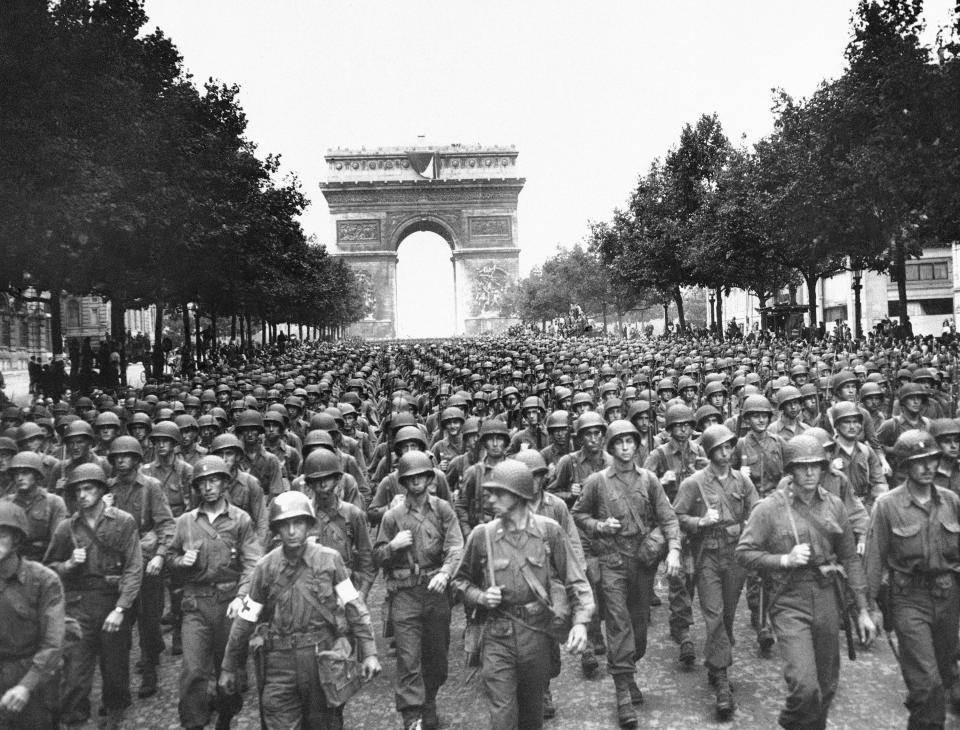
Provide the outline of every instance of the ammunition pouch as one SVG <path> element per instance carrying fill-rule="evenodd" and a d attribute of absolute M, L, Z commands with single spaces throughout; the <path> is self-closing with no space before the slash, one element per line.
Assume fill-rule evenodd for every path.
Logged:
<path fill-rule="evenodd" d="M 342 637 L 335 641 L 332 650 L 320 650 L 319 645 L 315 652 L 319 683 L 324 691 L 327 707 L 335 708 L 345 704 L 361 687 L 361 675 L 360 664 L 356 659 L 349 641 Z"/>

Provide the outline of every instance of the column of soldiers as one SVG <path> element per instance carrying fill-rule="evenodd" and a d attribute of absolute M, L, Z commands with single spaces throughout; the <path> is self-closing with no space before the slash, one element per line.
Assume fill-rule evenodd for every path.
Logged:
<path fill-rule="evenodd" d="M 779 645 L 788 691 L 778 723 L 785 728 L 823 728 L 838 685 L 841 626 L 853 644 L 868 647 L 880 628 L 896 643 L 911 728 L 943 728 L 947 703 L 960 704 L 956 659 L 960 598 L 960 436 L 953 360 L 921 349 L 829 351 L 797 342 L 750 350 L 715 343 L 535 339 L 396 345 L 317 344 L 291 347 L 250 364 L 128 392 L 4 410 L 0 422 L 0 619 L 15 629 L 0 639 L 0 727 L 82 726 L 92 717 L 94 669 L 100 669 L 99 714 L 105 727 L 122 728 L 132 701 L 129 660 L 134 627 L 139 641 L 139 699 L 154 696 L 169 624 L 172 655 L 181 655 L 178 709 L 183 728 L 228 727 L 252 690 L 265 728 L 341 728 L 347 700 L 382 669 L 367 599 L 380 573 L 385 581 L 384 636 L 396 654 L 395 707 L 404 730 L 442 726 L 438 695 L 447 678 L 453 606 L 462 602 L 468 618 L 466 636 L 484 684 L 492 728 L 537 728 L 559 712 L 549 685 L 560 672 L 564 646 L 592 679 L 605 655 L 619 727 L 638 727 L 644 694 L 636 679 L 661 578 L 666 579 L 670 637 L 679 645 L 678 669 L 692 671 L 698 662 L 693 602 L 697 598 L 704 640 L 700 652 L 720 720 L 734 716 L 733 653 L 736 611 L 744 589 L 762 657 Z"/>

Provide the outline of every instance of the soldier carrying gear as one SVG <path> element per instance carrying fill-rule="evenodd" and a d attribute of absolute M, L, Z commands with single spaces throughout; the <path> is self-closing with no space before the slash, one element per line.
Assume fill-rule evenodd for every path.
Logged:
<path fill-rule="evenodd" d="M 49 493 L 41 486 L 44 482 L 43 462 L 40 455 L 31 451 L 21 451 L 10 460 L 8 471 L 12 479 L 16 491 L 4 497 L 2 501 L 10 501 L 23 509 L 27 519 L 26 538 L 20 548 L 20 556 L 38 562 L 42 561 L 53 533 L 61 521 L 67 517 L 67 509 L 61 496 Z"/>
<path fill-rule="evenodd" d="M 463 542 L 455 511 L 447 501 L 431 494 L 428 485 L 437 476 L 429 456 L 419 451 L 409 451 L 400 457 L 397 474 L 406 495 L 394 502 L 383 517 L 374 546 L 374 562 L 385 571 L 397 652 L 396 709 L 401 713 L 404 728 L 417 727 L 433 730 L 439 726 L 436 705 L 436 694 L 446 680 L 450 627 L 450 602 L 446 587 L 462 552 Z"/>
<path fill-rule="evenodd" d="M 645 655 L 650 606 L 657 568 L 665 553 L 668 577 L 678 575 L 682 572 L 679 524 L 659 480 L 654 473 L 635 464 L 635 454 L 640 438 L 639 431 L 627 420 L 613 422 L 607 431 L 606 450 L 612 458 L 612 465 L 587 477 L 581 496 L 573 507 L 572 514 L 582 534 L 588 537 L 590 554 L 598 560 L 600 575 L 598 587 L 604 597 L 602 603 L 606 630 L 608 669 L 615 681 L 618 722 L 624 728 L 637 727 L 638 721 L 632 706 L 643 702 L 643 696 L 635 681 L 635 663 Z"/>
<path fill-rule="evenodd" d="M 785 663 L 784 671 L 789 693 L 779 717 L 781 727 L 825 727 L 830 706 L 837 689 L 839 677 L 839 635 L 842 612 L 847 611 L 835 578 L 842 566 L 859 609 L 858 628 L 863 642 L 869 644 L 875 635 L 875 627 L 867 611 L 864 576 L 847 513 L 840 499 L 819 486 L 828 461 L 824 448 L 810 435 L 798 435 L 787 444 L 785 461 L 792 478 L 789 490 L 775 490 L 758 504 L 751 514 L 735 551 L 738 562 L 749 570 L 761 570 L 771 576 L 772 593 L 769 602 L 769 614 Z"/>
<path fill-rule="evenodd" d="M 367 607 L 351 582 L 339 553 L 308 540 L 308 533 L 316 518 L 309 496 L 292 490 L 277 496 L 270 506 L 270 528 L 280 535 L 282 544 L 260 559 L 253 572 L 248 592 L 233 622 L 217 685 L 228 695 L 237 692 L 237 672 L 245 660 L 245 651 L 257 628 L 258 634 L 254 648 L 262 724 L 269 729 L 314 726 L 342 730 L 343 707 L 347 698 L 338 694 L 337 688 L 357 687 L 360 672 L 365 679 L 372 679 L 381 671 Z M 355 663 L 353 643 L 362 663 L 359 673 Z"/>
<path fill-rule="evenodd" d="M 102 705 L 107 712 L 108 728 L 120 728 L 125 708 L 130 705 L 129 650 L 134 611 L 143 578 L 143 566 L 140 540 L 135 519 L 122 509 L 105 505 L 103 498 L 108 488 L 106 476 L 97 464 L 82 464 L 72 470 L 66 489 L 70 500 L 78 505 L 78 511 L 58 525 L 44 561 L 60 576 L 65 589 L 69 616 L 79 624 L 81 640 L 70 650 L 63 680 L 61 720 L 64 724 L 84 723 L 90 716 L 90 693 L 98 658 L 101 671 Z"/>
<path fill-rule="evenodd" d="M 65 603 L 62 586 L 54 571 L 19 554 L 20 549 L 29 536 L 29 526 L 26 513 L 10 499 L 0 502 L 0 575 L 5 576 L 3 589 L 0 593 L 0 663 L 0 729 L 35 728 L 39 730 L 53 730 L 58 727 L 59 691 L 58 675 L 64 638 Z"/>
<path fill-rule="evenodd" d="M 197 730 L 209 722 L 213 710 L 218 711 L 217 730 L 228 730 L 231 718 L 241 710 L 243 700 L 240 694 L 225 695 L 221 690 L 211 697 L 211 689 L 215 686 L 229 631 L 229 624 L 242 607 L 254 566 L 262 554 L 252 519 L 244 510 L 229 503 L 224 495 L 232 477 L 226 463 L 217 456 L 207 455 L 199 460 L 193 474 L 193 485 L 199 495 L 199 506 L 179 516 L 166 561 L 182 586 L 183 632 L 185 649 L 181 666 L 179 711 L 182 727 Z"/>
<path fill-rule="evenodd" d="M 699 441 L 711 462 L 708 466 L 696 472 L 681 483 L 674 506 L 681 527 L 689 536 L 692 553 L 695 557 L 695 579 L 703 616 L 706 638 L 704 651 L 709 681 L 716 689 L 716 710 L 721 719 L 727 719 L 733 711 L 734 704 L 727 670 L 732 663 L 733 629 L 736 607 L 746 579 L 746 571 L 734 560 L 734 551 L 744 524 L 758 498 L 754 484 L 739 472 L 729 467 L 736 440 L 735 434 L 722 424 L 706 428 Z"/>
<path fill-rule="evenodd" d="M 492 522 L 478 527 L 470 534 L 453 582 L 467 607 L 480 609 L 485 623 L 481 670 L 490 709 L 490 728 L 520 728 L 538 730 L 543 726 L 543 699 L 553 668 L 552 651 L 558 640 L 554 629 L 555 617 L 561 613 L 560 594 L 575 599 L 566 647 L 570 653 L 580 653 L 587 647 L 586 626 L 594 610 L 593 594 L 567 537 L 555 520 L 535 514 L 528 505 L 538 497 L 530 469 L 516 460 L 507 460 L 494 467 L 482 485 L 496 516 Z M 524 540 L 516 540 L 516 533 L 523 531 Z M 557 592 L 550 586 L 553 580 L 557 581 Z"/>

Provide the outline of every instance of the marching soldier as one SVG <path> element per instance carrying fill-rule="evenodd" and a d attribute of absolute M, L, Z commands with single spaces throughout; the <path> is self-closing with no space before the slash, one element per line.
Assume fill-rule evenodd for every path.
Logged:
<path fill-rule="evenodd" d="M 386 574 L 397 653 L 396 708 L 402 717 L 404 728 L 432 730 L 439 727 L 435 696 L 447 678 L 447 654 L 449 646 L 451 609 L 447 586 L 461 555 L 463 540 L 456 514 L 447 501 L 429 493 L 429 484 L 436 476 L 431 460 L 424 452 L 411 451 L 401 456 L 398 466 L 398 478 L 406 493 L 403 501 L 390 508 L 383 517 L 374 547 L 374 561 Z"/>
<path fill-rule="evenodd" d="M 339 553 L 308 540 L 308 533 L 316 518 L 309 497 L 293 490 L 279 495 L 270 506 L 270 528 L 281 536 L 282 545 L 264 556 L 256 565 L 245 600 L 234 618 L 218 681 L 221 691 L 231 695 L 238 690 L 237 673 L 246 659 L 246 648 L 260 623 L 254 658 L 257 662 L 261 720 L 266 730 L 284 730 L 309 727 L 324 730 L 342 730 L 344 698 L 337 695 L 338 687 L 356 687 L 358 677 L 351 669 L 355 643 L 364 679 L 372 679 L 381 672 L 368 610 L 349 578 Z M 342 669 L 340 673 L 319 672 L 320 665 Z"/>
<path fill-rule="evenodd" d="M 891 618 L 900 649 L 900 669 L 908 691 L 906 706 L 910 713 L 908 729 L 944 728 L 945 700 L 948 695 L 956 707 L 960 697 L 956 668 L 958 628 L 960 624 L 960 593 L 957 582 L 960 571 L 960 497 L 949 490 L 935 486 L 934 481 L 939 455 L 937 447 L 929 433 L 910 429 L 897 438 L 894 455 L 906 478 L 904 483 L 877 499 L 868 531 L 866 556 L 867 592 L 871 601 L 878 601 Z"/>
<path fill-rule="evenodd" d="M 632 705 L 643 703 L 643 696 L 635 681 L 636 662 L 645 655 L 649 612 L 657 568 L 666 548 L 667 575 L 676 576 L 681 572 L 680 533 L 676 516 L 656 475 L 646 469 L 636 466 L 634 459 L 641 435 L 628 420 L 612 422 L 606 433 L 606 450 L 612 457 L 612 465 L 588 477 L 571 514 L 581 531 L 589 540 L 589 550 L 598 560 L 600 571 L 599 589 L 603 592 L 603 606 L 607 643 L 608 671 L 614 678 L 619 725 L 625 728 L 637 727 L 638 720 Z"/>
<path fill-rule="evenodd" d="M 60 496 L 48 493 L 41 485 L 44 481 L 42 460 L 39 454 L 31 451 L 24 451 L 15 455 L 10 462 L 9 471 L 16 489 L 13 493 L 3 498 L 3 501 L 10 501 L 19 506 L 24 512 L 27 522 L 26 538 L 19 547 L 21 557 L 38 562 L 42 562 L 51 538 L 57 526 L 67 515 L 65 503 Z"/>
<path fill-rule="evenodd" d="M 124 710 L 131 705 L 129 682 L 129 652 L 135 605 L 143 576 L 142 555 L 136 521 L 125 511 L 106 505 L 103 500 L 108 488 L 106 475 L 97 464 L 83 464 L 71 471 L 67 487 L 71 500 L 78 505 L 78 511 L 58 525 L 44 561 L 61 577 L 66 595 L 66 614 L 80 625 L 80 640 L 71 650 L 63 682 L 61 701 L 61 721 L 67 725 L 84 723 L 90 716 L 90 696 L 95 668 L 99 660 L 102 690 L 102 707 L 106 710 L 107 726 L 112 730 L 121 727 Z"/>
<path fill-rule="evenodd" d="M 247 409 L 239 414 L 236 421 L 234 432 L 243 445 L 243 453 L 239 463 L 240 467 L 257 479 L 269 503 L 279 494 L 286 491 L 282 479 L 282 466 L 276 456 L 268 452 L 262 444 L 262 438 L 265 432 L 263 417 L 258 411 Z"/>
<path fill-rule="evenodd" d="M 760 570 L 770 574 L 773 593 L 769 601 L 769 614 L 784 661 L 784 672 L 789 694 L 779 716 L 780 727 L 791 729 L 823 728 L 839 682 L 839 636 L 842 614 L 847 610 L 837 582 L 840 569 L 844 570 L 859 611 L 857 628 L 864 643 L 870 644 L 876 629 L 867 610 L 864 576 L 847 513 L 840 499 L 819 487 L 828 462 L 825 450 L 812 436 L 800 435 L 791 439 L 786 448 L 786 467 L 792 477 L 790 490 L 775 490 L 760 502 L 752 512 L 736 549 L 737 561 L 748 570 Z"/>
<path fill-rule="evenodd" d="M 724 425 L 715 425 L 704 430 L 700 442 L 710 461 L 707 467 L 696 472 L 681 483 L 674 506 L 681 528 L 690 536 L 692 553 L 695 557 L 695 577 L 704 623 L 706 637 L 704 650 L 709 682 L 716 690 L 716 710 L 721 719 L 727 719 L 734 710 L 734 703 L 727 670 L 732 663 L 733 629 L 736 608 L 746 579 L 746 572 L 736 562 L 734 552 L 742 527 L 758 499 L 754 484 L 740 473 L 729 468 L 737 436 Z"/>
<path fill-rule="evenodd" d="M 41 564 L 20 555 L 20 548 L 29 538 L 29 525 L 24 510 L 11 500 L 0 501 L 0 624 L 4 627 L 0 634 L 0 730 L 18 730 L 25 727 L 34 730 L 54 730 L 58 727 L 59 699 L 58 673 L 64 637 L 65 606 L 63 588 L 55 573 Z"/>
<path fill-rule="evenodd" d="M 268 533 L 267 506 L 263 491 L 257 479 L 238 467 L 243 454 L 243 446 L 234 434 L 220 434 L 211 442 L 210 453 L 221 458 L 226 465 L 231 478 L 227 487 L 226 496 L 231 504 L 240 508 L 249 514 L 261 545 L 266 546 L 268 542 Z"/>
<path fill-rule="evenodd" d="M 483 611 L 484 631 L 481 671 L 490 708 L 490 727 L 496 730 L 539 730 L 543 725 L 543 700 L 553 668 L 553 652 L 558 640 L 552 628 L 554 606 L 547 588 L 555 578 L 576 601 L 566 649 L 577 654 L 587 649 L 586 625 L 594 608 L 592 593 L 570 543 L 555 520 L 535 514 L 528 505 L 536 498 L 531 471 L 523 464 L 511 459 L 493 468 L 482 485 L 496 517 L 492 522 L 473 529 L 455 575 L 455 585 L 469 608 L 479 607 Z"/>
<path fill-rule="evenodd" d="M 240 609 L 261 550 L 252 520 L 246 512 L 228 502 L 225 495 L 231 476 L 223 460 L 215 456 L 203 456 L 193 474 L 193 484 L 199 493 L 200 505 L 178 517 L 174 534 L 166 562 L 183 586 L 182 604 L 182 629 L 185 640 L 180 677 L 179 713 L 182 727 L 194 730 L 207 726 L 213 709 L 218 710 L 217 730 L 228 730 L 231 718 L 242 708 L 242 694 L 216 692 L 216 683 L 232 621 Z"/>

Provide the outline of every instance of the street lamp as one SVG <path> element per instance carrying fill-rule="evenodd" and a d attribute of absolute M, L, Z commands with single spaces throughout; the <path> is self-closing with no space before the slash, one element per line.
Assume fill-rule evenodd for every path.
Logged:
<path fill-rule="evenodd" d="M 708 299 L 709 299 L 710 309 L 710 323 L 711 327 L 715 327 L 715 307 L 714 309 L 715 301 L 715 296 L 713 291 L 710 291 Z"/>

